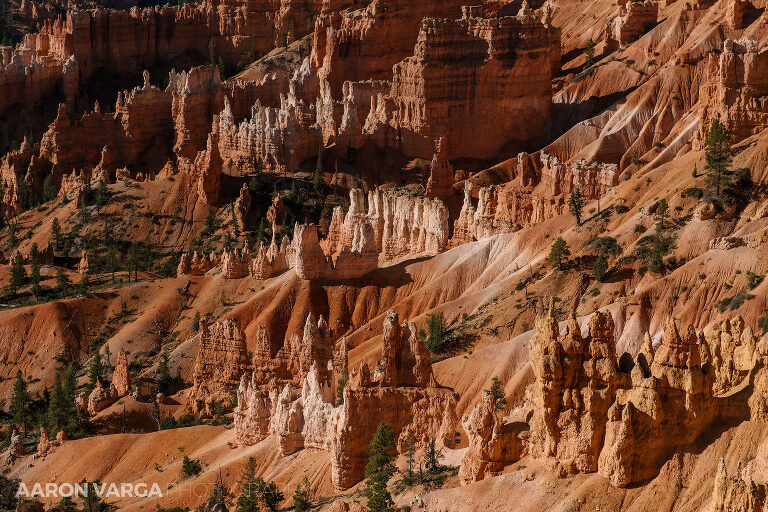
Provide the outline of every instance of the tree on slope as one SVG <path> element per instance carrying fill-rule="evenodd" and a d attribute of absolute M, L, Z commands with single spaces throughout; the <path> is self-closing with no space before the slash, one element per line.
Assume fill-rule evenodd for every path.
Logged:
<path fill-rule="evenodd" d="M 391 495 L 387 489 L 388 480 L 396 473 L 395 461 L 397 456 L 395 445 L 394 434 L 390 426 L 382 422 L 378 425 L 377 430 L 369 445 L 369 461 L 366 467 L 366 492 L 368 499 L 368 507 L 371 512 L 389 512 L 393 510 L 393 501 Z"/>
<path fill-rule="evenodd" d="M 705 142 L 706 174 L 707 189 L 719 199 L 722 195 L 723 189 L 731 183 L 733 172 L 729 168 L 731 161 L 731 150 L 729 140 L 729 134 L 727 128 L 718 120 L 714 120 L 706 137 Z"/>
<path fill-rule="evenodd" d="M 10 405 L 10 411 L 14 424 L 22 426 L 25 437 L 27 432 L 27 425 L 31 418 L 30 402 L 31 398 L 28 390 L 27 383 L 22 374 L 21 370 L 18 370 L 16 376 L 13 389 L 13 393 Z"/>
<path fill-rule="evenodd" d="M 570 251 L 565 240 L 561 237 L 558 237 L 552 245 L 548 258 L 548 263 L 552 266 L 562 270 L 564 267 L 565 260 L 570 256 Z"/>

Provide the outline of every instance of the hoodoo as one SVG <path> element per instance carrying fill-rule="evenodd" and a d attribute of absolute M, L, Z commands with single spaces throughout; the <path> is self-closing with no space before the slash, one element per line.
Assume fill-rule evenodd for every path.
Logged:
<path fill-rule="evenodd" d="M 768 116 L 768 26 L 763 3 L 750 0 L 684 1 L 425 0 L 2 0 L 0 6 L 0 404 L 1 509 L 167 511 L 280 510 L 376 512 L 570 511 L 761 512 L 768 502 Z M 76 486 L 104 487 L 84 500 Z"/>

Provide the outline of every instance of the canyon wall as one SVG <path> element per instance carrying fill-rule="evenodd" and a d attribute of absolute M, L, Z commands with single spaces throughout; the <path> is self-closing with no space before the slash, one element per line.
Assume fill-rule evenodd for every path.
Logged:
<path fill-rule="evenodd" d="M 464 201 L 460 212 L 454 223 L 453 236 L 449 245 L 454 246 L 500 233 L 514 232 L 529 224 L 539 222 L 568 212 L 567 198 L 577 188 L 585 201 L 597 200 L 619 183 L 619 169 L 615 164 L 586 163 L 583 159 L 568 163 L 539 151 L 538 160 L 524 153 L 518 155 L 512 180 L 504 184 L 479 187 L 470 179 L 465 182 Z M 478 194 L 477 207 L 473 203 L 473 193 Z"/>
<path fill-rule="evenodd" d="M 525 12 L 520 16 L 485 19 L 468 17 L 456 20 L 426 18 L 422 23 L 413 56 L 395 64 L 390 94 L 378 96 L 365 125 L 365 131 L 378 145 L 397 149 L 407 155 L 430 159 L 434 152 L 435 142 L 443 137 L 449 161 L 460 156 L 470 158 L 488 158 L 496 156 L 509 146 L 518 150 L 542 142 L 551 108 L 551 42 L 560 34 L 543 24 L 537 16 Z"/>
<path fill-rule="evenodd" d="M 282 44 L 287 35 L 291 40 L 312 32 L 311 18 L 320 12 L 323 2 L 260 0 L 206 0 L 199 4 L 124 10 L 101 9 L 89 10 L 69 10 L 64 18 L 45 19 L 38 33 L 26 35 L 22 47 L 3 53 L 0 71 L 0 83 L 8 94 L 0 99 L 0 116 L 11 105 L 31 106 L 63 90 L 70 114 L 74 114 L 77 91 L 97 74 L 138 73 L 143 69 L 154 68 L 158 62 L 186 66 L 202 63 L 213 57 L 222 59 L 226 64 L 236 64 L 250 53 L 255 58 Z"/>
<path fill-rule="evenodd" d="M 418 2 L 411 0 L 374 0 L 363 9 L 318 16 L 315 27 L 312 56 L 312 64 L 319 78 L 329 81 L 332 92 L 338 96 L 345 81 L 379 80 L 392 80 L 393 65 L 413 54 L 419 31 L 419 26 L 424 18 L 458 18 L 461 12 L 462 2 L 457 0 Z"/>
<path fill-rule="evenodd" d="M 768 55 L 759 51 L 758 42 L 748 39 L 735 40 L 724 40 L 722 52 L 709 54 L 707 62 L 707 78 L 700 91 L 700 102 L 701 108 L 699 129 L 694 140 L 694 148 L 703 148 L 706 136 L 714 120 L 718 119 L 726 125 L 733 142 L 742 140 L 761 131 L 768 126 L 768 106 L 761 100 L 768 92 Z"/>

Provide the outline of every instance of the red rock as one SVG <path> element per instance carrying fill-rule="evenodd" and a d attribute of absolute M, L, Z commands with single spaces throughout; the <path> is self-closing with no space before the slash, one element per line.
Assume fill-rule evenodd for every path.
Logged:
<path fill-rule="evenodd" d="M 100 380 L 97 380 L 96 385 L 88 396 L 87 409 L 89 414 L 92 416 L 96 414 L 113 402 L 113 397 L 110 395 L 109 391 L 104 388 Z"/>
<path fill-rule="evenodd" d="M 365 131 L 381 146 L 396 148 L 406 155 L 431 159 L 435 141 L 442 137 L 447 151 L 446 158 L 452 160 L 460 156 L 467 158 L 489 158 L 497 155 L 505 148 L 512 146 L 521 149 L 542 140 L 551 107 L 551 38 L 558 37 L 533 16 L 486 18 L 468 18 L 453 20 L 427 18 L 423 21 L 413 56 L 395 64 L 391 91 L 386 96 L 380 95 L 366 122 Z M 487 48 L 486 52 L 478 52 L 478 48 Z M 523 118 L 527 119 L 526 124 L 518 121 Z"/>
<path fill-rule="evenodd" d="M 500 412 L 496 411 L 492 395 L 486 389 L 483 393 L 482 401 L 474 406 L 470 413 L 464 415 L 462 422 L 463 427 L 468 436 L 469 446 L 463 457 L 459 474 L 461 481 L 464 485 L 492 476 L 499 474 L 506 465 L 519 459 L 523 449 L 523 443 L 518 436 L 522 430 L 527 430 L 527 425 L 521 421 L 513 425 L 505 425 L 500 418 Z"/>
<path fill-rule="evenodd" d="M 231 401 L 231 392 L 237 388 L 243 375 L 249 366 L 246 344 L 236 323 L 226 319 L 209 325 L 207 318 L 203 318 L 200 323 L 199 342 L 199 349 L 192 376 L 193 385 L 188 395 L 188 402 L 192 410 L 196 413 L 209 415 L 213 414 L 215 402 L 219 402 L 222 406 L 227 407 Z"/>
<path fill-rule="evenodd" d="M 638 1 L 625 0 L 619 3 L 619 13 L 606 27 L 605 39 L 608 45 L 612 47 L 626 46 L 632 42 L 646 31 L 648 27 L 656 24 L 658 15 L 658 3 L 652 0 Z"/>
<path fill-rule="evenodd" d="M 381 421 L 393 427 L 401 453 L 406 448 L 406 440 L 412 435 L 420 447 L 433 438 L 447 446 L 452 446 L 455 434 L 455 415 L 456 395 L 452 390 L 439 387 L 432 376 L 428 355 L 415 336 L 406 335 L 397 323 L 397 315 L 390 311 L 385 322 L 388 339 L 382 353 L 384 361 L 399 361 L 403 367 L 386 365 L 379 385 L 372 387 L 365 363 L 344 391 L 344 404 L 334 407 L 334 382 L 340 374 L 343 356 L 334 355 L 332 346 L 323 340 L 325 327 L 322 318 L 315 329 L 311 316 L 307 320 L 299 354 L 299 373 L 304 374 L 307 363 L 312 366 L 302 379 L 301 395 L 294 399 L 291 381 L 279 392 L 272 386 L 268 399 L 264 389 L 274 385 L 263 381 L 265 374 L 258 368 L 267 368 L 267 361 L 260 361 L 250 379 L 243 377 L 238 392 L 238 405 L 235 411 L 235 426 L 239 444 L 255 444 L 271 434 L 278 438 L 281 454 L 288 454 L 304 448 L 320 449 L 330 452 L 333 460 L 332 475 L 334 486 L 338 489 L 348 488 L 363 478 L 369 441 Z M 259 350 L 263 358 L 267 350 Z M 414 329 L 406 326 L 409 334 Z"/>
<path fill-rule="evenodd" d="M 237 199 L 234 206 L 235 212 L 235 220 L 237 227 L 241 232 L 246 230 L 247 226 L 247 218 L 251 203 L 251 197 L 247 184 L 244 184 Z"/>
<path fill-rule="evenodd" d="M 118 355 L 110 386 L 110 395 L 117 397 L 127 396 L 131 391 L 131 379 L 128 366 L 127 357 L 125 352 L 122 348 L 118 354 Z"/>
<path fill-rule="evenodd" d="M 46 454 L 47 456 L 53 448 L 53 446 L 49 438 L 47 431 L 42 425 L 40 428 L 40 438 L 38 443 L 37 452 L 35 455 L 35 458 L 45 458 Z"/>

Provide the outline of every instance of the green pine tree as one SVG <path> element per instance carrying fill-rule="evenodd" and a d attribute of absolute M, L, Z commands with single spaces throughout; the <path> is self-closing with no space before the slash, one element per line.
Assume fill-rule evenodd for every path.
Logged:
<path fill-rule="evenodd" d="M 96 202 L 97 210 L 99 210 L 106 205 L 109 199 L 109 193 L 104 180 L 99 180 L 99 183 L 97 187 L 96 194 Z"/>
<path fill-rule="evenodd" d="M 57 251 L 61 250 L 62 243 L 61 233 L 61 229 L 60 224 L 58 218 L 54 217 L 52 224 L 52 244 L 55 250 Z"/>
<path fill-rule="evenodd" d="M 80 417 L 78 412 L 78 408 L 76 404 L 77 388 L 77 380 L 75 368 L 70 364 L 63 372 L 62 386 L 63 398 L 66 423 L 65 431 L 69 437 L 73 437 L 74 433 L 80 426 Z"/>
<path fill-rule="evenodd" d="M 349 380 L 349 373 L 347 368 L 343 368 L 341 377 L 338 379 L 336 391 L 336 406 L 340 405 L 344 403 L 344 397 L 343 393 L 346 386 Z"/>
<path fill-rule="evenodd" d="M 56 272 L 56 291 L 57 295 L 61 298 L 65 297 L 68 294 L 71 287 L 71 282 L 67 275 L 65 274 L 63 269 L 59 267 Z"/>
<path fill-rule="evenodd" d="M 581 217 L 584 206 L 584 201 L 579 187 L 575 187 L 572 191 L 568 199 L 568 203 L 569 209 L 572 214 L 576 219 L 577 225 L 581 225 L 582 221 Z"/>
<path fill-rule="evenodd" d="M 368 497 L 368 507 L 371 512 L 390 512 L 394 504 L 390 493 L 387 488 L 387 484 L 390 478 L 395 474 L 396 470 L 394 463 L 397 457 L 395 445 L 394 434 L 390 426 L 384 423 L 380 423 L 375 434 L 369 443 L 369 461 L 366 466 L 366 493 Z"/>
<path fill-rule="evenodd" d="M 548 263 L 552 266 L 562 270 L 564 267 L 565 262 L 570 255 L 570 251 L 565 241 L 562 237 L 558 237 L 552 246 L 548 258 Z"/>
<path fill-rule="evenodd" d="M 715 197 L 720 198 L 724 188 L 730 184 L 733 172 L 729 170 L 731 159 L 730 137 L 727 128 L 718 120 L 714 120 L 706 137 L 705 142 L 706 176 L 706 181 L 709 192 L 714 193 Z"/>
<path fill-rule="evenodd" d="M 68 412 L 66 399 L 60 373 L 56 372 L 50 400 L 48 407 L 47 414 L 48 428 L 54 433 L 65 428 L 68 422 L 67 416 Z"/>
<path fill-rule="evenodd" d="M 112 282 L 115 280 L 115 273 L 117 269 L 117 260 L 116 249 L 114 244 L 109 244 L 105 260 L 106 265 L 106 269 L 111 275 Z"/>
<path fill-rule="evenodd" d="M 29 393 L 27 383 L 21 371 L 17 370 L 16 377 L 13 388 L 13 393 L 10 404 L 10 414 L 15 425 L 22 426 L 25 437 L 27 430 L 27 426 L 32 416 L 30 405 L 31 397 Z"/>
<path fill-rule="evenodd" d="M 495 409 L 493 410 L 502 411 L 506 408 L 507 402 L 504 391 L 504 388 L 500 380 L 497 376 L 494 376 L 492 380 L 492 385 L 489 391 L 492 398 L 492 403 Z"/>
<path fill-rule="evenodd" d="M 37 296 L 40 292 L 40 283 L 41 279 L 40 268 L 40 255 L 37 244 L 35 242 L 30 249 L 30 268 L 31 266 L 30 281 L 32 284 L 32 291 Z"/>
<path fill-rule="evenodd" d="M 607 272 L 608 266 L 607 260 L 605 255 L 602 251 L 598 256 L 593 265 L 593 276 L 597 281 L 602 282 Z"/>
<path fill-rule="evenodd" d="M 16 295 L 21 287 L 26 283 L 27 275 L 23 263 L 21 255 L 17 252 L 11 268 L 9 285 L 7 289 L 10 295 Z"/>
<path fill-rule="evenodd" d="M 44 202 L 50 201 L 56 198 L 58 191 L 54 182 L 53 174 L 49 174 L 45 179 L 43 185 L 43 194 Z"/>
<path fill-rule="evenodd" d="M 140 258 L 138 245 L 135 241 L 130 244 L 127 256 L 128 280 L 130 283 L 131 277 L 131 272 L 133 272 L 136 280 L 138 280 L 138 273 L 140 262 Z"/>
<path fill-rule="evenodd" d="M 315 192 L 319 195 L 322 193 L 324 186 L 323 152 L 324 150 L 323 140 L 321 134 L 318 151 L 318 155 L 315 169 L 313 177 L 313 185 Z"/>
<path fill-rule="evenodd" d="M 590 39 L 585 47 L 584 51 L 585 61 L 585 68 L 591 67 L 594 63 L 595 49 L 595 45 L 594 41 L 590 37 Z"/>
<path fill-rule="evenodd" d="M 98 348 L 96 348 L 93 353 L 93 355 L 89 369 L 90 388 L 92 389 L 96 387 L 98 381 L 103 380 L 104 368 L 102 361 L 102 357 L 100 352 Z"/>
<path fill-rule="evenodd" d="M 305 476 L 302 484 L 298 485 L 293 495 L 294 509 L 295 512 L 305 512 L 309 510 L 310 504 L 310 486 L 308 478 Z"/>
<path fill-rule="evenodd" d="M 256 475 L 257 463 L 255 457 L 249 457 L 247 462 L 241 473 L 238 483 L 240 487 L 240 492 L 236 501 L 236 510 L 239 512 L 257 512 L 260 510 L 259 503 L 259 497 L 257 493 Z"/>
<path fill-rule="evenodd" d="M 160 358 L 156 372 L 156 380 L 159 392 L 167 393 L 170 384 L 172 380 L 168 363 L 169 358 L 167 352 L 161 352 Z"/>

